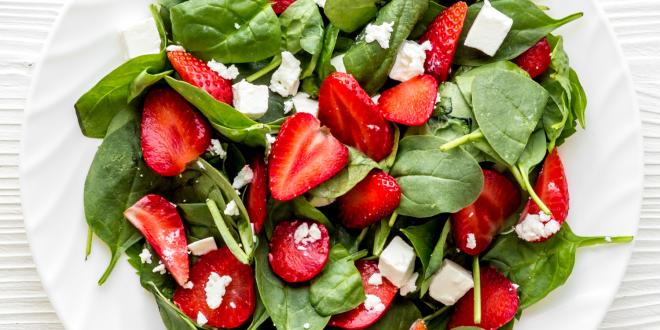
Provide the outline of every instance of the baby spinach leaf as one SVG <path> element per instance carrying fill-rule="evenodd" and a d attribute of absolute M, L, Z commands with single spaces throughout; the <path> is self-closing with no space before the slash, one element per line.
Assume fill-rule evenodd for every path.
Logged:
<path fill-rule="evenodd" d="M 410 39 L 416 40 L 422 37 L 425 32 L 426 32 L 427 28 L 431 23 L 446 7 L 441 5 L 434 1 L 429 1 L 429 5 L 427 10 L 424 13 L 413 29 L 410 35 Z"/>
<path fill-rule="evenodd" d="M 181 45 L 203 60 L 214 60 L 224 63 L 242 63 L 259 61 L 271 57 L 279 52 L 281 41 L 280 23 L 268 0 L 189 0 L 171 8 L 170 13 L 174 42 Z M 238 30 L 234 24 L 239 24 Z"/>
<path fill-rule="evenodd" d="M 328 218 L 319 210 L 315 207 L 310 204 L 304 196 L 296 197 L 292 202 L 293 206 L 293 213 L 297 216 L 306 219 L 314 220 L 324 225 L 330 231 L 334 230 L 334 226 Z"/>
<path fill-rule="evenodd" d="M 544 159 L 546 152 L 546 138 L 543 130 L 539 129 L 532 134 L 527 145 L 517 162 L 517 166 L 526 184 L 525 189 L 534 190 L 529 182 L 529 172 Z"/>
<path fill-rule="evenodd" d="M 400 130 L 398 126 L 399 125 L 394 125 L 394 144 L 390 153 L 387 157 L 381 160 L 378 164 L 380 168 L 387 172 L 389 171 L 393 164 L 396 159 L 397 154 L 398 150 L 398 145 L 400 138 Z"/>
<path fill-rule="evenodd" d="M 473 68 L 469 67 L 462 67 L 459 69 L 460 73 L 457 73 L 454 79 L 468 105 L 472 105 L 472 85 L 475 77 L 482 74 L 487 75 L 496 70 L 505 70 L 522 75 L 522 76 L 529 77 L 526 71 L 525 71 L 515 64 L 508 61 L 500 61 Z"/>
<path fill-rule="evenodd" d="M 337 244 L 331 249 L 328 263 L 320 275 L 313 279 L 310 286 L 310 302 L 320 315 L 328 316 L 337 314 L 351 310 L 361 304 L 365 300 L 365 295 L 362 283 L 362 278 L 347 250 L 341 244 Z"/>
<path fill-rule="evenodd" d="M 548 35 L 547 39 L 552 49 L 550 67 L 540 79 L 542 86 L 548 91 L 550 98 L 543 115 L 543 123 L 546 134 L 549 141 L 548 149 L 551 150 L 555 147 L 557 141 L 566 127 L 567 121 L 571 115 L 571 89 L 569 59 L 563 48 L 563 41 L 561 37 Z"/>
<path fill-rule="evenodd" d="M 321 81 L 327 77 L 330 74 L 335 71 L 334 67 L 330 63 L 333 56 L 338 36 L 340 31 L 338 27 L 332 24 L 330 24 L 326 27 L 321 54 L 319 58 L 318 69 L 318 77 Z M 309 91 L 308 94 L 313 95 Z M 303 90 L 305 89 L 303 85 Z"/>
<path fill-rule="evenodd" d="M 140 284 L 147 290 L 151 291 L 151 285 L 156 286 L 161 294 L 167 299 L 171 299 L 174 293 L 176 283 L 171 275 L 158 272 L 153 272 L 153 268 L 157 266 L 161 261 L 156 253 L 151 246 L 147 243 L 138 242 L 130 247 L 126 252 L 128 258 L 128 262 L 135 268 L 140 280 Z M 142 263 L 139 255 L 144 249 L 146 249 L 152 254 L 151 263 Z"/>
<path fill-rule="evenodd" d="M 380 221 L 377 225 L 374 235 L 373 249 L 372 254 L 379 257 L 383 250 L 391 232 L 392 227 L 389 226 L 389 219 L 385 218 Z"/>
<path fill-rule="evenodd" d="M 578 76 L 572 67 L 569 71 L 569 77 L 571 88 L 571 92 L 572 96 L 571 101 L 572 112 L 575 118 L 579 123 L 582 128 L 586 128 L 586 121 L 585 114 L 587 103 L 587 99 L 586 94 L 583 88 Z"/>
<path fill-rule="evenodd" d="M 483 6 L 483 2 L 475 3 L 469 7 L 468 12 L 454 58 L 456 64 L 476 66 L 498 61 L 513 59 L 528 49 L 545 36 L 557 28 L 581 17 L 583 13 L 577 13 L 561 19 L 555 19 L 550 17 L 531 0 L 494 0 L 491 5 L 513 20 L 513 26 L 494 57 L 490 57 L 475 49 L 464 45 L 465 39 L 477 15 Z"/>
<path fill-rule="evenodd" d="M 302 49 L 310 54 L 316 54 L 320 53 L 324 34 L 323 25 L 323 19 L 314 0 L 298 0 L 293 3 L 281 14 L 279 19 L 282 30 L 282 36 L 284 44 L 284 48 L 294 54 Z"/>
<path fill-rule="evenodd" d="M 349 163 L 345 168 L 332 178 L 313 189 L 309 192 L 312 196 L 326 198 L 336 198 L 345 194 L 366 177 L 371 170 L 378 167 L 377 163 L 356 149 L 348 146 L 349 152 Z"/>
<path fill-rule="evenodd" d="M 193 237 L 198 240 L 211 236 L 216 237 L 220 237 L 220 233 L 205 203 L 180 203 L 176 205 L 180 211 L 183 218 L 186 222 L 186 228 Z"/>
<path fill-rule="evenodd" d="M 428 6 L 428 0 L 392 0 L 381 9 L 373 24 L 393 23 L 393 31 L 390 37 L 389 48 L 384 49 L 376 42 L 367 43 L 362 37 L 345 53 L 344 61 L 347 71 L 353 75 L 364 89 L 371 95 L 383 86 L 387 79 L 390 70 L 393 64 L 400 45 L 406 40 L 416 23 L 422 16 Z"/>
<path fill-rule="evenodd" d="M 197 330 L 198 328 L 190 318 L 182 312 L 167 298 L 161 293 L 156 285 L 150 282 L 147 285 L 148 290 L 152 292 L 156 300 L 163 323 L 168 330 Z"/>
<path fill-rule="evenodd" d="M 259 329 L 264 322 L 270 318 L 267 312 L 260 296 L 258 292 L 256 292 L 257 297 L 255 310 L 252 316 L 252 320 L 246 330 L 255 330 Z"/>
<path fill-rule="evenodd" d="M 324 7 L 324 13 L 332 24 L 345 32 L 350 33 L 355 31 L 363 27 L 377 15 L 378 11 L 375 0 L 327 0 Z"/>
<path fill-rule="evenodd" d="M 473 119 L 472 109 L 465 99 L 460 89 L 457 84 L 452 82 L 446 81 L 440 85 L 438 92 L 438 96 L 444 98 L 448 98 L 451 103 L 451 116 L 454 117 L 466 119 Z"/>
<path fill-rule="evenodd" d="M 428 290 L 430 286 L 431 278 L 440 268 L 442 264 L 446 251 L 445 247 L 448 239 L 451 228 L 451 221 L 446 220 L 444 224 L 438 240 L 437 241 L 429 258 L 428 265 L 424 272 L 422 283 L 420 289 L 420 297 L 423 297 Z"/>
<path fill-rule="evenodd" d="M 547 102 L 548 92 L 531 79 L 509 71 L 501 70 L 491 70 L 488 75 L 482 74 L 476 76 L 472 85 L 472 99 L 475 118 L 485 138 L 501 158 L 509 165 L 515 164 L 523 151 L 531 134 L 537 126 Z"/>
<path fill-rule="evenodd" d="M 415 304 L 406 300 L 396 302 L 379 321 L 369 328 L 371 330 L 408 330 L 415 321 L 421 318 L 421 314 Z"/>
<path fill-rule="evenodd" d="M 442 152 L 438 149 L 447 141 L 437 137 L 424 135 L 422 136 L 409 136 L 400 141 L 398 155 L 390 173 L 398 182 L 402 191 L 401 202 L 398 209 L 398 214 L 421 218 L 433 216 L 442 213 L 450 213 L 458 211 L 476 200 L 483 186 L 483 176 L 478 163 L 465 151 L 459 148 L 454 149 L 447 152 Z"/>
<path fill-rule="evenodd" d="M 401 229 L 401 231 L 408 239 L 412 244 L 414 249 L 422 264 L 424 272 L 428 267 L 431 255 L 438 238 L 438 234 L 441 230 L 442 222 L 440 218 L 434 218 L 423 224 L 415 226 L 411 226 Z"/>
<path fill-rule="evenodd" d="M 148 88 L 157 83 L 165 77 L 170 75 L 174 71 L 170 70 L 157 73 L 149 73 L 150 69 L 145 69 L 133 80 L 129 86 L 129 91 L 127 100 L 128 104 L 138 97 L 148 89 Z"/>

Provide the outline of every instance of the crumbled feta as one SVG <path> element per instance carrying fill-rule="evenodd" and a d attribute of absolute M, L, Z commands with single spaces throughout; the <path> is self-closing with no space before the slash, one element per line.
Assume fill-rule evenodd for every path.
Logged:
<path fill-rule="evenodd" d="M 368 284 L 378 286 L 382 284 L 382 276 L 380 273 L 376 272 L 371 275 L 368 280 Z"/>
<path fill-rule="evenodd" d="M 288 100 L 284 102 L 283 112 L 284 114 L 288 114 L 293 108 L 294 107 L 294 103 L 293 100 Z"/>
<path fill-rule="evenodd" d="M 430 42 L 427 40 L 421 45 L 416 42 L 406 40 L 399 49 L 396 56 L 395 62 L 390 71 L 389 76 L 392 79 L 403 82 L 424 73 L 424 64 L 426 57 L 426 51 L 432 49 Z"/>
<path fill-rule="evenodd" d="M 256 119 L 264 115 L 268 108 L 268 103 L 269 95 L 268 86 L 262 85 L 255 85 L 243 80 L 240 81 L 232 86 L 233 100 L 234 107 L 240 112 L 251 118 Z"/>
<path fill-rule="evenodd" d="M 303 326 L 304 329 L 309 329 L 310 328 L 310 324 L 308 323 L 304 323 Z"/>
<path fill-rule="evenodd" d="M 301 67 L 301 63 L 292 53 L 285 51 L 281 53 L 282 62 L 279 67 L 272 75 L 270 83 L 270 90 L 284 97 L 294 95 L 297 93 L 300 82 L 299 78 L 302 71 Z"/>
<path fill-rule="evenodd" d="M 190 289 L 194 288 L 194 286 L 193 282 L 189 281 L 187 282 L 183 285 L 184 290 L 185 289 Z"/>
<path fill-rule="evenodd" d="M 399 236 L 395 236 L 392 240 L 382 252 L 380 256 L 378 266 L 382 276 L 383 276 L 392 282 L 395 286 L 399 288 L 406 284 L 407 280 L 412 276 L 416 256 L 412 247 L 405 242 L 399 237 Z"/>
<path fill-rule="evenodd" d="M 146 264 L 151 264 L 152 262 L 152 255 L 150 251 L 146 248 L 145 247 L 139 255 L 142 264 L 148 263 Z"/>
<path fill-rule="evenodd" d="M 382 49 L 389 49 L 389 42 L 391 34 L 393 31 L 393 22 L 384 22 L 379 25 L 369 23 L 365 29 L 365 42 L 370 43 L 376 41 Z"/>
<path fill-rule="evenodd" d="M 234 28 L 237 30 L 241 28 L 241 25 L 238 23 L 234 23 Z"/>
<path fill-rule="evenodd" d="M 204 288 L 206 295 L 206 302 L 209 308 L 214 310 L 218 308 L 221 304 L 226 291 L 227 286 L 232 282 L 232 277 L 225 275 L 221 276 L 215 272 L 211 272 L 208 278 Z"/>
<path fill-rule="evenodd" d="M 276 141 L 276 137 L 272 136 L 272 135 L 267 133 L 266 136 L 266 140 L 269 145 L 271 145 Z"/>
<path fill-rule="evenodd" d="M 234 200 L 231 200 L 227 205 L 224 211 L 224 214 L 228 216 L 238 216 L 240 213 L 237 204 Z"/>
<path fill-rule="evenodd" d="M 385 311 L 385 307 L 381 300 L 378 296 L 370 294 L 367 294 L 364 302 L 364 306 L 368 313 L 377 313 Z"/>
<path fill-rule="evenodd" d="M 228 67 L 221 63 L 217 62 L 214 60 L 210 60 L 207 64 L 210 69 L 215 72 L 223 78 L 228 80 L 232 80 L 236 78 L 239 74 L 239 70 L 236 66 L 232 64 L 232 65 Z"/>
<path fill-rule="evenodd" d="M 203 312 L 198 312 L 197 317 L 197 321 L 196 321 L 198 325 L 203 326 L 208 322 L 208 321 L 204 314 L 201 313 Z"/>
<path fill-rule="evenodd" d="M 560 230 L 561 226 L 559 223 L 550 216 L 545 214 L 543 211 L 538 214 L 527 214 L 524 220 L 515 226 L 515 230 L 519 238 L 530 242 L 537 241 L 544 238 L 549 238 Z"/>
<path fill-rule="evenodd" d="M 324 8 L 326 1 L 327 0 L 315 0 L 316 4 L 321 8 Z"/>
<path fill-rule="evenodd" d="M 331 204 L 336 200 L 333 198 L 327 198 L 312 196 L 308 201 L 312 206 L 317 207 L 323 207 Z"/>
<path fill-rule="evenodd" d="M 376 94 L 378 95 L 373 95 L 375 96 L 371 97 L 372 101 L 376 104 L 378 104 L 378 102 L 381 96 L 381 94 Z"/>
<path fill-rule="evenodd" d="M 188 244 L 188 249 L 193 255 L 197 256 L 201 256 L 206 254 L 212 251 L 217 250 L 217 246 L 215 241 L 213 237 L 208 237 Z"/>
<path fill-rule="evenodd" d="M 474 233 L 468 233 L 466 239 L 466 247 L 471 250 L 475 249 L 477 245 L 476 243 L 476 239 Z"/>
<path fill-rule="evenodd" d="M 166 51 L 169 52 L 186 51 L 184 47 L 180 45 L 171 44 L 173 45 L 169 45 L 166 47 Z"/>
<path fill-rule="evenodd" d="M 330 60 L 330 64 L 334 67 L 337 72 L 346 73 L 347 71 L 343 60 L 345 55 L 346 54 L 341 54 L 334 57 Z"/>
<path fill-rule="evenodd" d="M 221 159 L 225 159 L 227 155 L 227 153 L 223 148 L 219 140 L 217 139 L 211 139 L 211 143 L 207 149 L 208 152 L 213 156 L 217 156 L 221 158 Z"/>
<path fill-rule="evenodd" d="M 148 54 L 156 54 L 161 52 L 161 38 L 155 21 L 153 17 L 141 21 L 129 27 L 120 33 L 124 42 L 126 53 L 129 59 Z"/>
<path fill-rule="evenodd" d="M 315 242 L 321 239 L 322 234 L 317 224 L 313 223 L 309 226 L 305 221 L 297 227 L 294 233 L 294 240 L 296 244 L 300 244 L 305 245 Z"/>
<path fill-rule="evenodd" d="M 417 290 L 416 284 L 417 278 L 418 280 L 419 275 L 416 271 L 408 280 L 405 284 L 405 285 L 400 288 L 400 294 L 401 296 L 405 296 Z"/>
<path fill-rule="evenodd" d="M 162 275 L 166 274 L 166 268 L 162 261 L 159 261 L 159 264 L 155 267 L 152 270 L 153 273 L 159 273 Z"/>
<path fill-rule="evenodd" d="M 513 24 L 513 20 L 509 17 L 505 15 L 492 6 L 488 0 L 486 0 L 482 8 L 475 19 L 469 31 L 465 40 L 465 46 L 477 49 L 490 56 L 494 56 L 502 44 L 509 32 Z"/>
<path fill-rule="evenodd" d="M 447 259 L 445 259 L 441 268 L 431 279 L 431 283 L 429 289 L 429 293 L 432 298 L 446 305 L 453 305 L 471 289 L 474 285 L 471 273 L 452 261 Z"/>
<path fill-rule="evenodd" d="M 232 186 L 235 189 L 239 189 L 252 182 L 253 178 L 254 178 L 254 174 L 249 165 L 245 165 L 239 172 L 236 176 L 233 181 Z"/>
<path fill-rule="evenodd" d="M 311 99 L 307 93 L 302 92 L 295 95 L 292 99 L 295 108 L 297 113 L 308 113 L 317 118 L 318 112 L 318 101 Z"/>

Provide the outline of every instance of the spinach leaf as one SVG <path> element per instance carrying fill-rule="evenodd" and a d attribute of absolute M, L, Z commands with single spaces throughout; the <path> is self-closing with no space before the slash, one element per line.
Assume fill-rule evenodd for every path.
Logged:
<path fill-rule="evenodd" d="M 188 232 L 189 238 L 189 242 L 191 242 L 190 238 L 194 238 L 194 240 L 200 240 L 204 238 L 212 236 L 215 237 L 220 237 L 220 233 L 217 228 L 206 204 L 204 203 L 179 203 L 177 206 L 181 212 L 182 217 L 186 221 L 185 226 Z"/>
<path fill-rule="evenodd" d="M 375 256 L 380 256 L 386 244 L 392 229 L 389 224 L 390 220 L 384 217 L 378 224 L 373 226 L 377 226 L 374 234 L 374 238 L 372 254 Z M 390 217 L 394 217 L 395 221 L 398 215 L 396 212 Z"/>
<path fill-rule="evenodd" d="M 472 85 L 475 77 L 482 74 L 485 75 L 491 74 L 492 71 L 497 70 L 505 70 L 522 75 L 522 76 L 529 77 L 528 73 L 512 62 L 506 61 L 501 61 L 497 62 L 491 63 L 485 65 L 473 68 L 469 67 L 461 67 L 456 75 L 454 79 L 468 105 L 472 105 Z"/>
<path fill-rule="evenodd" d="M 369 328 L 371 330 L 408 330 L 410 327 L 416 320 L 421 318 L 421 314 L 415 304 L 407 300 L 396 302 L 379 321 Z"/>
<path fill-rule="evenodd" d="M 571 100 L 572 98 L 571 89 L 569 59 L 563 48 L 563 41 L 561 37 L 548 35 L 547 40 L 552 48 L 551 59 L 551 63 L 549 68 L 540 79 L 542 85 L 548 92 L 550 96 L 550 100 L 546 106 L 543 117 L 543 124 L 549 143 L 549 150 L 552 150 L 556 144 L 564 129 L 571 113 Z"/>
<path fill-rule="evenodd" d="M 533 133 L 529 140 L 529 142 L 517 162 L 517 167 L 526 186 L 522 188 L 526 190 L 531 194 L 535 194 L 529 179 L 529 172 L 544 159 L 546 152 L 546 137 L 543 130 L 540 129 Z"/>
<path fill-rule="evenodd" d="M 167 299 L 171 299 L 174 293 L 176 283 L 171 275 L 158 272 L 153 272 L 153 268 L 157 266 L 161 261 L 156 253 L 151 246 L 147 243 L 138 242 L 130 247 L 126 252 L 128 262 L 132 265 L 140 279 L 140 284 L 146 289 L 151 291 L 151 285 L 155 285 L 163 296 Z M 142 263 L 139 255 L 144 249 L 146 249 L 152 254 L 151 263 Z"/>
<path fill-rule="evenodd" d="M 454 59 L 454 63 L 465 65 L 476 66 L 498 61 L 513 59 L 528 49 L 545 36 L 557 28 L 574 20 L 581 17 L 583 13 L 577 13 L 561 19 L 554 19 L 546 15 L 544 11 L 533 2 L 529 0 L 493 0 L 491 5 L 513 20 L 513 26 L 497 52 L 493 57 L 489 57 L 478 50 L 465 46 L 464 41 L 477 15 L 483 6 L 482 2 L 471 5 L 466 18 Z"/>
<path fill-rule="evenodd" d="M 190 318 L 182 312 L 167 298 L 161 293 L 156 285 L 150 282 L 148 284 L 148 290 L 152 292 L 156 300 L 163 323 L 168 330 L 184 330 L 188 329 L 193 330 L 197 330 L 198 328 Z"/>
<path fill-rule="evenodd" d="M 324 32 L 323 27 L 323 19 L 314 0 L 297 0 L 288 7 L 280 16 L 280 23 L 282 30 L 282 36 L 284 44 L 284 48 L 294 54 L 301 50 L 301 49 L 312 55 L 319 54 L 321 50 Z"/>
<path fill-rule="evenodd" d="M 309 192 L 312 196 L 326 198 L 336 198 L 345 194 L 366 177 L 372 169 L 378 168 L 378 164 L 370 158 L 354 148 L 348 146 L 349 152 L 349 163 L 345 168 L 332 178 L 313 189 Z"/>
<path fill-rule="evenodd" d="M 271 270 L 269 266 L 267 244 L 258 244 L 255 256 L 255 277 L 258 290 L 267 311 L 270 316 L 273 323 L 278 330 L 303 329 L 303 325 L 307 323 L 309 326 L 307 329 L 317 330 L 324 329 L 329 320 L 330 316 L 324 317 L 319 315 L 309 301 L 309 286 L 289 286 L 277 277 Z"/>
<path fill-rule="evenodd" d="M 472 99 L 475 118 L 485 138 L 501 158 L 509 165 L 515 164 L 523 151 L 531 134 L 540 120 L 547 102 L 548 92 L 531 79 L 509 71 L 501 70 L 491 70 L 488 75 L 482 74 L 476 76 L 472 85 Z"/>
<path fill-rule="evenodd" d="M 394 143 L 391 151 L 389 155 L 378 163 L 379 167 L 380 168 L 388 173 L 394 162 L 398 152 L 398 146 L 400 138 L 400 130 L 398 125 L 394 125 L 394 140 L 393 138 Z"/>
<path fill-rule="evenodd" d="M 408 239 L 412 244 L 414 249 L 422 264 L 424 272 L 427 270 L 432 252 L 436 243 L 437 243 L 438 234 L 441 230 L 442 222 L 440 218 L 435 218 L 421 225 L 411 226 L 401 229 L 401 231 Z"/>
<path fill-rule="evenodd" d="M 332 24 L 345 32 L 350 33 L 355 31 L 363 27 L 377 15 L 378 9 L 376 6 L 376 0 L 327 0 L 324 7 L 324 13 Z"/>
<path fill-rule="evenodd" d="M 336 43 L 340 32 L 339 28 L 332 24 L 330 24 L 326 27 L 321 54 L 319 59 L 318 68 L 318 77 L 321 81 L 325 79 L 328 75 L 335 71 L 334 67 L 330 63 L 334 53 Z M 303 81 L 303 90 L 305 90 L 304 83 Z M 308 92 L 308 94 L 313 95 L 313 94 Z"/>
<path fill-rule="evenodd" d="M 255 294 L 257 295 L 256 304 L 255 310 L 252 316 L 252 320 L 246 330 L 255 330 L 259 329 L 264 322 L 270 318 L 266 310 L 261 298 L 258 292 Z"/>
<path fill-rule="evenodd" d="M 470 106 L 462 94 L 461 90 L 457 84 L 452 82 L 446 81 L 440 85 L 438 92 L 438 96 L 442 98 L 448 98 L 451 102 L 451 116 L 456 118 L 471 119 L 473 118 L 472 110 Z"/>
<path fill-rule="evenodd" d="M 416 23 L 422 16 L 428 6 L 428 0 L 392 0 L 381 9 L 373 24 L 379 25 L 386 22 L 393 23 L 393 28 L 388 49 L 382 49 L 377 42 L 368 43 L 361 37 L 345 54 L 344 61 L 347 71 L 353 75 L 368 93 L 372 94 L 382 87 L 386 81 L 390 70 L 393 64 L 400 45 L 406 40 Z"/>
<path fill-rule="evenodd" d="M 151 73 L 149 69 L 146 69 L 141 72 L 138 75 L 129 85 L 129 91 L 127 99 L 128 104 L 138 97 L 148 89 L 148 88 L 162 80 L 166 76 L 168 76 L 174 71 L 170 70 L 157 73 Z"/>
<path fill-rule="evenodd" d="M 351 310 L 361 304 L 365 300 L 365 295 L 362 283 L 362 278 L 347 250 L 341 244 L 337 244 L 331 249 L 328 262 L 321 274 L 312 280 L 309 290 L 310 294 L 309 298 L 312 305 L 320 315 L 329 316 L 345 312 Z"/>
<path fill-rule="evenodd" d="M 586 128 L 586 119 L 585 114 L 587 103 L 587 99 L 586 94 L 584 90 L 577 74 L 574 69 L 571 68 L 569 71 L 569 79 L 571 87 L 572 99 L 571 97 L 572 103 L 571 104 L 573 116 L 579 123 L 582 128 Z"/>
<path fill-rule="evenodd" d="M 310 204 L 304 196 L 299 196 L 292 201 L 293 207 L 293 213 L 297 216 L 306 219 L 314 220 L 322 224 L 330 231 L 334 231 L 334 226 L 328 218 L 319 210 L 315 207 Z"/>
<path fill-rule="evenodd" d="M 239 63 L 254 62 L 268 58 L 278 53 L 280 49 L 281 39 L 280 23 L 268 0 L 189 0 L 171 8 L 170 13 L 174 42 L 183 46 L 198 57 L 204 60 L 214 60 L 224 63 Z M 237 30 L 235 24 L 240 25 Z"/>
<path fill-rule="evenodd" d="M 440 268 L 446 252 L 447 239 L 451 230 L 451 221 L 447 220 L 445 222 L 439 238 L 429 258 L 428 266 L 424 272 L 422 283 L 420 289 L 420 297 L 423 297 L 428 290 L 430 286 L 431 278 Z"/>
<path fill-rule="evenodd" d="M 444 152 L 438 150 L 446 141 L 440 138 L 432 136 L 421 135 L 419 136 L 408 136 L 400 141 L 398 155 L 390 173 L 396 179 L 402 190 L 401 202 L 398 209 L 398 214 L 421 218 L 433 216 L 442 213 L 450 213 L 455 212 L 472 203 L 480 194 L 483 184 L 483 176 L 478 163 L 465 151 L 459 148 Z"/>
<path fill-rule="evenodd" d="M 421 38 L 426 31 L 428 27 L 431 23 L 441 12 L 445 10 L 445 6 L 441 5 L 434 1 L 429 1 L 429 5 L 427 10 L 424 13 L 413 29 L 410 35 L 410 39 L 416 40 Z"/>
<path fill-rule="evenodd" d="M 188 0 L 158 0 L 159 14 L 168 38 L 172 39 L 171 38 L 172 31 L 171 26 L 172 25 L 170 15 L 170 9 L 175 6 Z"/>

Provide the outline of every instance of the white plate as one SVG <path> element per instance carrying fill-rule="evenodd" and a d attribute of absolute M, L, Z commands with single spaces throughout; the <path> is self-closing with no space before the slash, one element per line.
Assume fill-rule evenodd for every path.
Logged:
<path fill-rule="evenodd" d="M 129 265 L 123 259 L 103 287 L 95 284 L 109 261 L 108 249 L 95 239 L 90 260 L 84 261 L 84 250 L 87 228 L 83 216 L 83 182 L 99 141 L 82 137 L 72 108 L 76 99 L 104 75 L 123 61 L 122 48 L 118 34 L 122 27 L 149 15 L 146 0 L 78 0 L 66 7 L 49 42 L 35 75 L 25 121 L 20 172 L 25 222 L 33 255 L 44 286 L 57 313 L 67 329 L 163 329 L 155 302 L 140 286 L 138 279 Z M 587 92 L 589 103 L 587 114 L 588 130 L 579 132 L 560 148 L 565 164 L 571 192 L 570 223 L 577 234 L 630 235 L 635 233 L 639 217 L 643 169 L 640 121 L 629 72 L 602 11 L 593 1 L 557 1 L 549 1 L 554 16 L 562 16 L 579 11 L 585 12 L 585 17 L 563 29 L 566 48 Z M 630 245 L 591 248 L 580 250 L 574 272 L 566 285 L 523 314 L 523 319 L 515 329 L 595 329 L 603 318 L 623 276 L 632 249 Z"/>

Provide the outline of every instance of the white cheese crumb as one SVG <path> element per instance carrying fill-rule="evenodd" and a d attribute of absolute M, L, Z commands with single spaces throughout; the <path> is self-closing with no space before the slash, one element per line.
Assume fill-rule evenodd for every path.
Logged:
<path fill-rule="evenodd" d="M 151 264 L 152 262 L 152 255 L 148 249 L 146 248 L 145 247 L 139 255 L 142 264 L 148 263 L 146 264 Z"/>
<path fill-rule="evenodd" d="M 424 64 L 426 57 L 426 51 L 431 49 L 432 47 L 428 40 L 421 44 L 421 45 L 416 42 L 407 40 L 401 46 L 398 51 L 396 57 L 395 62 L 390 71 L 389 76 L 392 79 L 403 82 L 424 73 Z"/>
<path fill-rule="evenodd" d="M 558 222 L 542 212 L 538 214 L 528 214 L 523 221 L 515 226 L 515 230 L 519 238 L 530 242 L 537 241 L 544 238 L 549 238 L 560 230 L 561 226 Z"/>
<path fill-rule="evenodd" d="M 270 83 L 270 90 L 284 97 L 294 95 L 297 93 L 300 82 L 299 77 L 302 71 L 301 67 L 301 63 L 292 53 L 285 51 L 281 53 L 282 62 L 279 67 L 272 75 Z"/>
<path fill-rule="evenodd" d="M 292 99 L 295 108 L 297 113 L 308 113 L 316 117 L 318 116 L 318 101 L 311 99 L 307 93 L 302 92 L 295 95 Z"/>
<path fill-rule="evenodd" d="M 210 60 L 207 64 L 210 69 L 215 72 L 223 78 L 227 80 L 232 80 L 236 78 L 239 74 L 238 68 L 234 65 L 228 67 L 221 63 L 217 62 L 214 60 Z"/>
<path fill-rule="evenodd" d="M 155 267 L 153 268 L 152 272 L 155 273 L 159 273 L 162 275 L 166 274 L 166 268 L 164 264 L 162 264 L 162 261 L 159 261 L 159 264 Z"/>
<path fill-rule="evenodd" d="M 220 157 L 221 159 L 225 159 L 227 155 L 227 153 L 223 148 L 219 140 L 217 139 L 211 139 L 211 143 L 207 149 L 207 151 L 212 154 L 211 155 Z"/>
<path fill-rule="evenodd" d="M 399 236 L 395 236 L 382 252 L 379 258 L 378 267 L 382 276 L 386 278 L 398 288 L 402 287 L 413 274 L 416 255 L 413 248 L 404 241 Z"/>
<path fill-rule="evenodd" d="M 513 24 L 513 20 L 493 7 L 490 2 L 486 0 L 482 8 L 475 19 L 469 31 L 465 40 L 465 46 L 477 49 L 490 56 L 494 56 L 498 51 L 509 32 Z"/>
<path fill-rule="evenodd" d="M 288 100 L 284 102 L 283 113 L 286 114 L 287 114 L 293 109 L 294 105 L 293 100 Z"/>
<path fill-rule="evenodd" d="M 198 312 L 197 317 L 197 324 L 201 326 L 204 326 L 208 321 L 204 314 L 201 313 L 203 312 Z"/>
<path fill-rule="evenodd" d="M 466 239 L 466 247 L 471 250 L 474 250 L 477 246 L 476 239 L 474 233 L 468 233 Z"/>
<path fill-rule="evenodd" d="M 294 233 L 294 240 L 296 244 L 300 244 L 305 245 L 318 241 L 321 237 L 322 234 L 317 224 L 315 223 L 309 225 L 305 222 L 302 222 L 296 229 Z"/>
<path fill-rule="evenodd" d="M 234 23 L 234 28 L 238 30 L 239 29 L 241 28 L 241 25 L 238 23 Z"/>
<path fill-rule="evenodd" d="M 276 137 L 272 136 L 272 135 L 267 133 L 265 137 L 266 137 L 266 140 L 269 146 L 268 150 L 270 153 L 270 146 L 276 141 Z"/>
<path fill-rule="evenodd" d="M 368 280 L 368 284 L 378 286 L 382 284 L 382 276 L 380 273 L 376 272 L 371 275 Z"/>
<path fill-rule="evenodd" d="M 269 93 L 268 86 L 262 85 L 255 85 L 243 80 L 241 81 L 233 85 L 232 84 L 233 102 L 234 107 L 240 112 L 253 119 L 256 119 L 262 116 L 267 112 L 268 108 Z"/>
<path fill-rule="evenodd" d="M 326 1 L 327 0 L 315 0 L 316 4 L 321 8 L 324 8 Z"/>
<path fill-rule="evenodd" d="M 240 213 L 236 203 L 234 200 L 231 200 L 227 205 L 224 211 L 224 214 L 228 216 L 238 216 Z"/>
<path fill-rule="evenodd" d="M 174 52 L 181 51 L 185 52 L 186 51 L 184 47 L 179 45 L 172 44 L 167 46 L 166 49 L 167 52 Z"/>
<path fill-rule="evenodd" d="M 385 49 L 389 49 L 389 42 L 391 34 L 393 31 L 393 22 L 384 22 L 380 25 L 368 24 L 365 30 L 365 41 L 369 43 L 377 41 L 381 48 Z"/>
<path fill-rule="evenodd" d="M 212 251 L 217 250 L 217 246 L 214 237 L 207 237 L 205 238 L 188 244 L 188 249 L 193 255 L 197 256 L 201 256 L 206 254 Z"/>
<path fill-rule="evenodd" d="M 343 60 L 345 55 L 346 54 L 341 54 L 334 57 L 330 60 L 330 64 L 334 67 L 337 72 L 346 73 L 347 71 Z"/>
<path fill-rule="evenodd" d="M 126 53 L 129 58 L 134 58 L 143 55 L 160 53 L 161 49 L 161 38 L 154 18 L 151 17 L 141 21 L 131 26 L 121 33 L 124 42 Z"/>
<path fill-rule="evenodd" d="M 232 186 L 235 189 L 239 189 L 252 182 L 253 178 L 254 178 L 254 174 L 249 165 L 245 165 L 239 172 L 236 176 L 233 181 Z"/>
<path fill-rule="evenodd" d="M 209 308 L 214 310 L 218 308 L 221 304 L 226 291 L 227 286 L 232 282 L 232 277 L 225 275 L 221 276 L 215 272 L 211 272 L 209 276 L 204 289 L 206 294 L 206 302 Z"/>
<path fill-rule="evenodd" d="M 378 95 L 373 95 L 375 96 L 371 97 L 372 101 L 376 104 L 378 104 L 378 102 L 381 96 L 381 94 L 376 94 Z"/>
<path fill-rule="evenodd" d="M 187 282 L 183 285 L 184 290 L 185 289 L 190 289 L 194 288 L 194 286 L 193 282 L 189 281 Z"/>
<path fill-rule="evenodd" d="M 377 313 L 385 311 L 385 307 L 381 300 L 378 296 L 370 294 L 367 294 L 364 302 L 364 306 L 368 313 Z"/>
<path fill-rule="evenodd" d="M 416 284 L 417 278 L 418 280 L 419 275 L 416 271 L 400 289 L 400 294 L 401 296 L 405 296 L 417 290 Z"/>
<path fill-rule="evenodd" d="M 310 324 L 308 323 L 304 323 L 303 326 L 304 329 L 309 329 L 310 328 Z"/>

